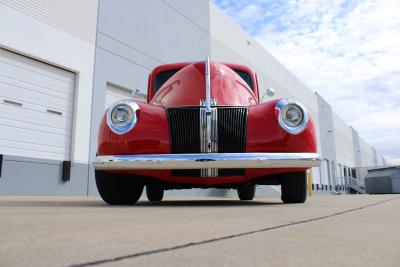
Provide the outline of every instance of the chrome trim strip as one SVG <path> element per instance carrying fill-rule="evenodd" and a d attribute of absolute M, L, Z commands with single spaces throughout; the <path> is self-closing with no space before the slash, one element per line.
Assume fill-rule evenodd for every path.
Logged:
<path fill-rule="evenodd" d="M 211 113 L 211 86 L 210 75 L 211 77 L 210 70 L 210 59 L 208 56 L 207 59 L 205 63 L 205 75 L 206 89 L 205 87 L 206 92 L 205 105 L 207 112 L 207 113 Z"/>
<path fill-rule="evenodd" d="M 211 113 L 208 113 L 206 107 L 200 107 L 200 151 L 203 153 L 214 153 L 218 152 L 218 128 L 217 113 L 218 111 L 216 107 L 211 107 Z M 201 177 L 218 177 L 218 169 L 201 169 Z"/>
<path fill-rule="evenodd" d="M 142 170 L 197 169 L 230 168 L 307 168 L 320 166 L 321 162 L 320 156 L 315 153 L 204 153 L 202 154 L 174 154 L 142 155 L 125 155 L 103 156 L 97 156 L 94 165 L 95 169 L 100 170 Z"/>
<path fill-rule="evenodd" d="M 218 152 L 218 126 L 217 115 L 216 100 L 211 98 L 211 84 L 210 80 L 211 75 L 210 70 L 210 59 L 208 56 L 205 65 L 205 80 L 206 84 L 205 91 L 206 98 L 200 101 L 200 151 L 203 153 L 214 153 Z M 218 169 L 200 169 L 201 177 L 218 177 Z"/>

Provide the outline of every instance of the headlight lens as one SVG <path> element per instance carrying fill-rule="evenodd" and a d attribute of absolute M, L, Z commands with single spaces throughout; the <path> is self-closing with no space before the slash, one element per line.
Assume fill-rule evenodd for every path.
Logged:
<path fill-rule="evenodd" d="M 282 116 L 285 123 L 290 126 L 292 127 L 296 127 L 300 125 L 302 123 L 304 115 L 302 109 L 298 106 L 295 104 L 290 104 L 286 106 L 282 112 Z"/>
<path fill-rule="evenodd" d="M 308 124 L 308 116 L 306 111 L 304 107 L 299 103 L 295 101 L 286 99 L 282 99 L 277 103 L 275 108 L 278 113 L 278 121 L 280 125 L 283 129 L 289 133 L 294 134 L 298 134 L 304 131 Z"/>
<path fill-rule="evenodd" d="M 121 127 L 122 127 L 128 124 L 132 119 L 132 109 L 125 105 L 120 105 L 116 107 L 111 111 L 111 120 L 114 126 Z"/>
<path fill-rule="evenodd" d="M 122 100 L 117 102 L 110 107 L 107 112 L 107 123 L 109 127 L 114 133 L 119 134 L 124 134 L 128 132 L 133 128 L 134 128 L 137 122 L 137 115 L 136 113 L 139 107 L 136 103 L 131 100 Z"/>

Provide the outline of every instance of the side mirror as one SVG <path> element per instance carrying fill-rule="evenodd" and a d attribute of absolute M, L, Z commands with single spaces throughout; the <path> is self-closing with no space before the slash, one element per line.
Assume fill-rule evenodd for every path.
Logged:
<path fill-rule="evenodd" d="M 267 96 L 269 97 L 273 97 L 276 93 L 276 91 L 272 88 L 267 88 L 262 98 L 261 102 L 264 102 L 264 98 Z"/>

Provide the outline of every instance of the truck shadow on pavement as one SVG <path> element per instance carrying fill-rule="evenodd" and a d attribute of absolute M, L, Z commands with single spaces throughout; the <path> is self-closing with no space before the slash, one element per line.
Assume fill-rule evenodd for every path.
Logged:
<path fill-rule="evenodd" d="M 51 208 L 62 207 L 79 208 L 77 207 L 86 208 L 133 208 L 156 207 L 221 207 L 256 206 L 284 205 L 277 199 L 258 200 L 246 201 L 242 201 L 234 199 L 191 199 L 189 200 L 185 199 L 179 200 L 181 199 L 166 200 L 159 202 L 151 202 L 144 199 L 139 200 L 135 205 L 117 206 L 111 206 L 109 205 L 99 198 L 99 199 L 58 199 L 49 197 L 51 198 L 45 200 L 41 199 L 30 199 L 32 200 L 20 199 L 6 200 L 4 199 L 0 200 L 0 209 L 13 207 L 18 208 L 27 208 L 44 207 Z"/>
<path fill-rule="evenodd" d="M 160 202 L 140 201 L 134 205 L 136 206 L 141 207 L 161 206 L 170 207 L 176 207 L 199 206 L 233 206 L 231 207 L 238 206 L 256 206 L 275 205 L 283 204 L 274 200 L 268 201 L 259 201 L 255 200 L 251 201 L 229 200 L 225 199 L 215 200 L 216 199 L 208 200 L 202 199 L 200 200 L 167 200 Z"/>

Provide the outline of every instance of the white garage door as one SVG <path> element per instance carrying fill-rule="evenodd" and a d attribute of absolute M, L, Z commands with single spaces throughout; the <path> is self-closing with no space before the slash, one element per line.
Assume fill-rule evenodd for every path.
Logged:
<path fill-rule="evenodd" d="M 105 103 L 105 109 L 106 109 L 115 102 L 122 99 L 132 98 L 133 96 L 132 90 L 127 89 L 108 83 L 107 86 L 106 96 Z"/>
<path fill-rule="evenodd" d="M 0 154 L 60 160 L 70 160 L 70 151 L 73 115 L 75 78 L 75 74 L 65 70 L 28 58 L 0 48 Z"/>

